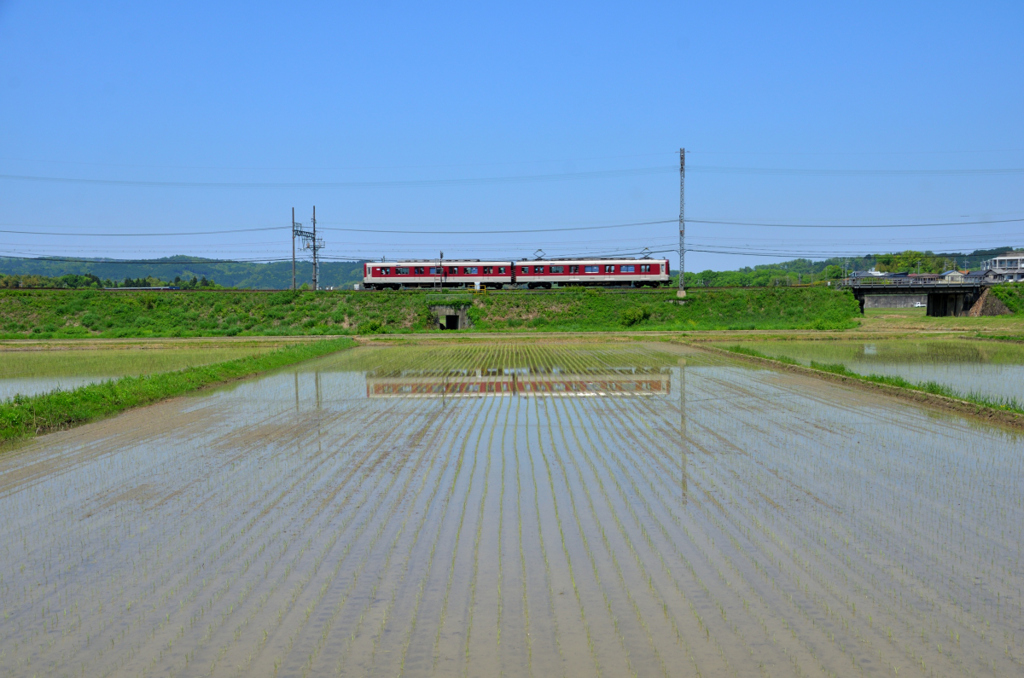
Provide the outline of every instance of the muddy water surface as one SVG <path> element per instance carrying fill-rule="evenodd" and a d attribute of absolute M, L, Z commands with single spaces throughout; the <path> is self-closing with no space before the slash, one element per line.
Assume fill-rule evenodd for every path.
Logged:
<path fill-rule="evenodd" d="M 135 376 L 175 370 L 257 354 L 275 347 L 269 344 L 265 346 L 212 346 L 199 349 L 181 348 L 134 348 L 77 350 L 71 349 L 49 350 L 0 350 L 0 402 L 19 394 L 27 396 L 57 390 L 68 390 L 84 385 L 130 375 Z"/>
<path fill-rule="evenodd" d="M 1013 400 L 1024 406 L 1024 345 L 1005 342 L 943 339 L 939 340 L 902 339 L 878 341 L 791 341 L 759 342 L 750 345 L 767 355 L 790 357 L 808 365 L 811 361 L 843 364 L 854 372 L 902 377 L 914 383 L 933 381 L 955 389 L 964 394 L 973 393 L 996 399 Z"/>
<path fill-rule="evenodd" d="M 1003 431 L 800 376 L 756 369 L 667 345 L 583 346 L 520 343 L 473 347 L 361 348 L 201 397 L 181 399 L 34 441 L 0 457 L 0 671 L 3 675 L 482 676 L 1020 675 L 1024 649 L 1020 559 L 1024 503 L 1023 439 Z"/>

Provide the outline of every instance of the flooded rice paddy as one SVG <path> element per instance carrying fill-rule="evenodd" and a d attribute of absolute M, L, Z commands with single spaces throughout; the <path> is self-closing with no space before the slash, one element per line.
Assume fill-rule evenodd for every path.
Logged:
<path fill-rule="evenodd" d="M 932 381 L 951 387 L 964 394 L 973 393 L 1024 404 L 1024 345 L 1003 342 L 947 339 L 924 340 L 855 341 L 765 341 L 750 345 L 769 356 L 785 356 L 807 364 L 811 362 L 840 363 L 856 373 L 898 376 L 915 383 Z"/>
<path fill-rule="evenodd" d="M 182 369 L 256 354 L 274 347 L 267 345 L 208 346 L 200 348 L 144 348 L 136 347 L 109 349 L 0 350 L 0 402 L 19 394 L 29 396 L 56 390 L 68 390 L 84 385 L 130 375 L 135 376 Z"/>
<path fill-rule="evenodd" d="M 30 442 L 0 456 L 0 673 L 15 676 L 379 676 L 672 676 L 1021 675 L 1024 647 L 1020 560 L 1024 511 L 1023 439 L 1015 434 L 803 376 L 754 368 L 672 345 L 507 345 L 360 349 L 203 396 L 180 399 Z"/>

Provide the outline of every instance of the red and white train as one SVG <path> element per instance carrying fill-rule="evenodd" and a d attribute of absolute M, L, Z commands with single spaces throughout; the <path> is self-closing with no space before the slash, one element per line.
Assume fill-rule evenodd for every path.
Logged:
<path fill-rule="evenodd" d="M 551 259 L 547 260 L 499 261 L 457 260 L 417 260 L 386 262 L 369 262 L 365 264 L 363 285 L 365 289 L 466 288 L 482 288 L 501 289 L 506 285 L 524 286 L 530 289 L 550 289 L 554 286 L 628 287 L 656 287 L 669 282 L 669 261 L 664 259 Z"/>

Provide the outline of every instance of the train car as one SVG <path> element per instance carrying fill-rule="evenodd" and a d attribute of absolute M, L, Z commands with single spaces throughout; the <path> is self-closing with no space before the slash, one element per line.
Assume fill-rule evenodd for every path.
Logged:
<path fill-rule="evenodd" d="M 369 262 L 364 264 L 364 275 L 363 284 L 366 289 L 436 288 L 474 287 L 500 289 L 503 285 L 513 283 L 512 261 L 450 260 L 410 260 L 390 262 Z"/>
<path fill-rule="evenodd" d="M 556 284 L 560 286 L 577 286 L 640 287 L 647 286 L 656 287 L 669 282 L 669 260 L 639 259 L 552 259 L 514 262 L 516 284 L 525 284 L 529 289 L 544 288 L 549 289 Z"/>

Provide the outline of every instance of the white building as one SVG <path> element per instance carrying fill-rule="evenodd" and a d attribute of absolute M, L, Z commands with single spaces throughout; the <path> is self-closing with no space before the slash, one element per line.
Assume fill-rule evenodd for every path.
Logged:
<path fill-rule="evenodd" d="M 1002 280 L 1006 282 L 1024 281 L 1024 250 L 1014 250 L 994 257 L 981 263 L 981 270 L 990 269 L 995 273 L 1002 276 Z"/>

